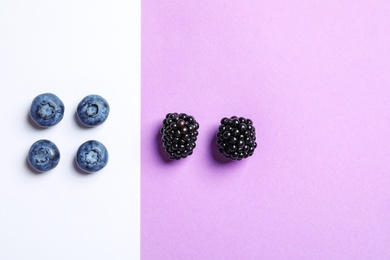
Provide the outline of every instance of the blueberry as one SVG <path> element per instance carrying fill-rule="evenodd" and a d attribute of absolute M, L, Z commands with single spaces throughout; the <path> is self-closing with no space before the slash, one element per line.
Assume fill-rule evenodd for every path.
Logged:
<path fill-rule="evenodd" d="M 76 162 L 79 168 L 84 171 L 90 173 L 96 172 L 100 170 L 105 167 L 108 161 L 108 152 L 106 148 L 103 144 L 98 141 L 94 140 L 90 140 L 82 144 L 78 149 L 76 156 Z"/>
<path fill-rule="evenodd" d="M 107 101 L 102 97 L 98 95 L 88 95 L 78 104 L 77 111 L 77 115 L 79 119 L 82 124 L 88 127 L 94 127 L 99 125 L 105 122 L 109 114 L 110 109 Z"/>
<path fill-rule="evenodd" d="M 60 154 L 59 150 L 56 145 L 52 142 L 48 140 L 37 140 L 31 147 L 28 154 L 28 161 L 32 168 L 39 172 L 45 172 L 50 170 L 54 168 L 58 165 L 60 158 Z"/>
<path fill-rule="evenodd" d="M 29 114 L 32 120 L 39 126 L 45 128 L 58 124 L 62 120 L 64 113 L 64 105 L 62 101 L 55 95 L 51 93 L 45 93 L 35 97 L 32 102 Z"/>

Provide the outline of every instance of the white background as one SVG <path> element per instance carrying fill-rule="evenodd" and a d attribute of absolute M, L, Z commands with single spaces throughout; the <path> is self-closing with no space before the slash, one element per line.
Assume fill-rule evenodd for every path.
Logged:
<path fill-rule="evenodd" d="M 140 0 L 127 1 L 123 0 L 32 1 L 0 0 L 0 52 L 1 138 L 0 160 L 1 164 L 0 179 L 0 260 L 25 259 L 54 260 L 63 259 L 139 259 L 140 255 L 140 54 Z M 59 124 L 49 129 L 37 129 L 28 121 L 28 111 L 33 97 L 45 92 L 52 92 L 62 99 L 65 105 L 65 116 Z M 80 144 L 91 139 L 99 140 L 107 147 L 110 157 L 107 167 L 94 174 L 82 174 L 74 167 L 74 156 Z M 88 94 L 99 94 L 109 102 L 111 109 L 109 117 L 103 125 L 90 129 L 80 127 L 75 118 L 75 112 L 78 102 Z M 50 139 L 59 147 L 61 155 L 60 163 L 54 170 L 40 174 L 32 173 L 26 162 L 27 153 L 32 143 L 40 139 Z"/>

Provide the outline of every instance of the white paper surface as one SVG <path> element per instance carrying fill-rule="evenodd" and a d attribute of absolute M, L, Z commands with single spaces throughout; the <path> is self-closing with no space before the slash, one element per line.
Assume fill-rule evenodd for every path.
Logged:
<path fill-rule="evenodd" d="M 127 1 L 123 0 L 105 1 L 100 0 L 56 1 L 24 1 L 2 0 L 0 4 L 0 87 L 1 103 L 0 196 L 0 259 L 37 259 L 41 260 L 98 259 L 140 259 L 140 143 L 140 0 Z M 34 97 L 44 92 L 53 92 L 65 103 L 65 116 L 59 124 L 49 129 L 38 129 L 32 126 L 28 119 L 29 106 Z M 75 168 L 74 157 L 78 147 L 84 142 L 91 139 L 99 140 L 107 147 L 109 154 L 109 163 L 102 171 L 92 174 L 82 174 Z M 82 128 L 77 124 L 75 113 L 78 102 L 89 93 L 103 96 L 110 104 L 110 115 L 103 125 L 90 129 Z M 53 170 L 42 174 L 35 174 L 28 168 L 26 158 L 30 146 L 38 139 L 50 139 L 60 148 L 61 158 L 59 165 Z"/>

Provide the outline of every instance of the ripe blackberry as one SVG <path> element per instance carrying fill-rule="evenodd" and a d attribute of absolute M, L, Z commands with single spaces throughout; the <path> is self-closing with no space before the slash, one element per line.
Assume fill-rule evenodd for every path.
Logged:
<path fill-rule="evenodd" d="M 163 121 L 163 125 L 160 130 L 162 136 L 162 140 L 163 146 L 169 155 L 170 159 L 178 160 L 182 158 L 185 158 L 193 153 L 193 150 L 196 146 L 196 140 L 197 140 L 199 124 L 197 122 L 193 117 L 184 113 L 169 113 Z"/>
<path fill-rule="evenodd" d="M 221 124 L 217 133 L 217 142 L 219 151 L 226 157 L 235 160 L 240 160 L 247 157 L 252 156 L 257 146 L 255 128 L 253 124 L 252 120 L 241 117 L 234 116 L 230 118 L 224 118 L 221 120 Z"/>

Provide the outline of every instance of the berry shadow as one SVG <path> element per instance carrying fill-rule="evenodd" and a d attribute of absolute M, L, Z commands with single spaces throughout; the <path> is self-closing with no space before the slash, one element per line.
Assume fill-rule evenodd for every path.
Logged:
<path fill-rule="evenodd" d="M 212 135 L 210 146 L 210 154 L 213 159 L 220 164 L 230 164 L 234 162 L 234 161 L 225 157 L 218 149 L 217 141 L 217 137 L 215 132 L 213 132 Z"/>
<path fill-rule="evenodd" d="M 73 166 L 75 170 L 79 175 L 86 176 L 92 175 L 95 173 L 91 172 L 87 172 L 81 169 L 78 165 L 76 159 L 76 155 L 73 160 Z"/>
<path fill-rule="evenodd" d="M 38 124 L 33 121 L 29 113 L 27 113 L 27 120 L 30 126 L 31 126 L 36 130 L 43 130 L 48 129 L 43 127 L 42 127 L 38 125 Z"/>
<path fill-rule="evenodd" d="M 157 131 L 156 138 L 155 140 L 157 145 L 157 150 L 159 154 L 159 156 L 162 160 L 163 162 L 167 164 L 171 163 L 176 160 L 172 160 L 169 156 L 162 144 L 161 136 L 160 131 L 160 126 Z"/>
<path fill-rule="evenodd" d="M 73 166 L 76 171 L 79 175 L 86 176 L 92 175 L 92 173 L 86 172 L 80 169 L 81 168 L 77 165 L 76 158 L 77 157 L 74 157 L 73 162 Z"/>
<path fill-rule="evenodd" d="M 73 118 L 74 116 L 74 120 L 79 127 L 85 129 L 89 129 L 92 127 L 89 127 L 83 124 L 80 120 L 77 114 L 77 112 L 75 112 Z"/>
<path fill-rule="evenodd" d="M 27 157 L 26 157 L 25 161 L 25 165 L 27 169 L 32 173 L 30 174 L 37 175 L 42 175 L 46 172 L 41 172 L 34 169 L 30 164 Z"/>

